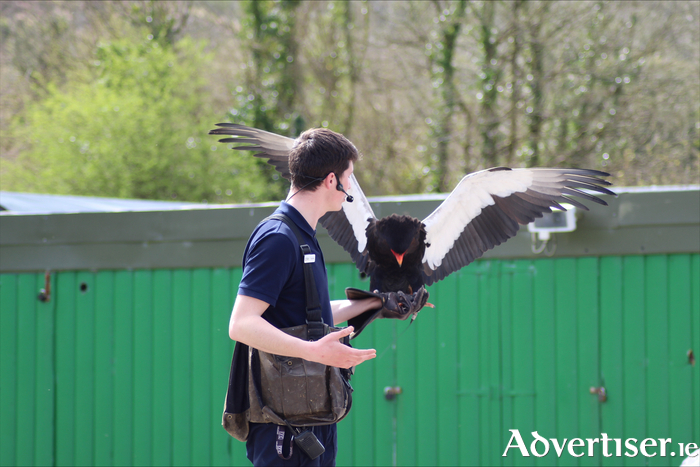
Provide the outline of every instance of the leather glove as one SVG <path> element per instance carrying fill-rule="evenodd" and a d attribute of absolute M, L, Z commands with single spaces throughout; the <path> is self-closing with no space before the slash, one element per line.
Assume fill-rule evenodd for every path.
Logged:
<path fill-rule="evenodd" d="M 365 291 L 357 288 L 346 288 L 346 297 L 351 300 L 358 300 L 370 298 L 379 298 L 382 303 L 382 307 L 374 310 L 369 310 L 355 317 L 348 320 L 348 324 L 354 327 L 354 332 L 351 338 L 356 338 L 365 327 L 376 319 L 380 318 L 397 319 L 404 320 L 410 317 L 414 319 L 418 312 L 426 305 L 429 294 L 423 285 L 419 290 L 412 294 L 407 294 L 403 292 L 386 292 L 382 293 Z"/>

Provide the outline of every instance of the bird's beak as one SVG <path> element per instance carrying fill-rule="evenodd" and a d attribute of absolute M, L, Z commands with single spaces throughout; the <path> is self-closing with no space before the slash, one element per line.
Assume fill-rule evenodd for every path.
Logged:
<path fill-rule="evenodd" d="M 405 252 L 400 254 L 395 252 L 394 250 L 391 250 L 392 253 L 395 257 L 400 267 L 402 266 L 403 259 Z"/>

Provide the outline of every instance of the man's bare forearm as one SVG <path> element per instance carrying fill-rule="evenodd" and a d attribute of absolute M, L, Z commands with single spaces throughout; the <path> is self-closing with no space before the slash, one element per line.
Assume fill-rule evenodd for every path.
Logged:
<path fill-rule="evenodd" d="M 339 300 L 331 301 L 332 310 L 333 312 L 334 322 L 339 324 L 355 317 L 369 310 L 375 310 L 381 308 L 382 304 L 380 298 L 371 298 L 373 299 L 355 300 Z"/>
<path fill-rule="evenodd" d="M 376 351 L 372 349 L 354 349 L 343 344 L 338 340 L 351 333 L 352 329 L 346 329 L 339 332 L 332 333 L 317 341 L 313 342 L 305 341 L 289 335 L 278 329 L 262 318 L 262 314 L 268 305 L 264 302 L 254 298 L 239 295 L 236 300 L 229 325 L 229 336 L 233 339 L 263 351 L 275 354 L 301 358 L 322 363 L 328 365 L 347 368 L 358 365 L 366 360 L 376 356 Z"/>

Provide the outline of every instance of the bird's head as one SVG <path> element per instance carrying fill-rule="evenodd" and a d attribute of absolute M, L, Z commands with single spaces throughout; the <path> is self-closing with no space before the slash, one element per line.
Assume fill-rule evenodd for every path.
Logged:
<path fill-rule="evenodd" d="M 398 263 L 399 267 L 403 266 L 405 260 L 409 257 L 417 257 L 421 261 L 425 250 L 425 241 L 426 233 L 422 222 L 418 219 L 408 216 L 393 215 L 371 222 L 367 228 L 368 248 L 370 254 L 375 260 L 384 257 L 386 261 L 390 260 Z"/>

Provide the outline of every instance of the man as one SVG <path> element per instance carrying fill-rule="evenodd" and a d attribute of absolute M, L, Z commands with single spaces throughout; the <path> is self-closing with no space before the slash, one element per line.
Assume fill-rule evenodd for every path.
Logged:
<path fill-rule="evenodd" d="M 269 220 L 256 228 L 246 247 L 243 259 L 243 274 L 229 324 L 229 335 L 233 340 L 269 353 L 301 358 L 336 367 L 350 368 L 376 356 L 375 349 L 355 349 L 341 343 L 340 339 L 351 334 L 354 330 L 351 326 L 312 342 L 302 340 L 284 333 L 280 329 L 306 323 L 306 300 L 303 269 L 297 240 L 290 227 L 278 220 Z M 318 220 L 327 212 L 340 210 L 346 195 L 337 188 L 339 183 L 347 189 L 350 185 L 349 179 L 359 155 L 354 145 L 343 136 L 326 129 L 312 129 L 305 132 L 299 137 L 289 156 L 289 164 L 292 184 L 288 198 L 276 211 L 285 214 L 296 224 L 315 257 L 313 267 L 324 323 L 331 325 L 344 322 L 366 311 L 382 308 L 382 300 L 378 298 L 330 301 L 325 264 L 315 233 Z M 325 453 L 313 461 L 298 449 L 293 449 L 288 430 L 284 445 L 284 456 L 292 447 L 292 457 L 286 461 L 276 452 L 277 425 L 251 423 L 247 443 L 247 457 L 256 465 L 334 465 L 337 448 L 336 424 L 313 427 L 313 432 L 325 448 Z"/>

